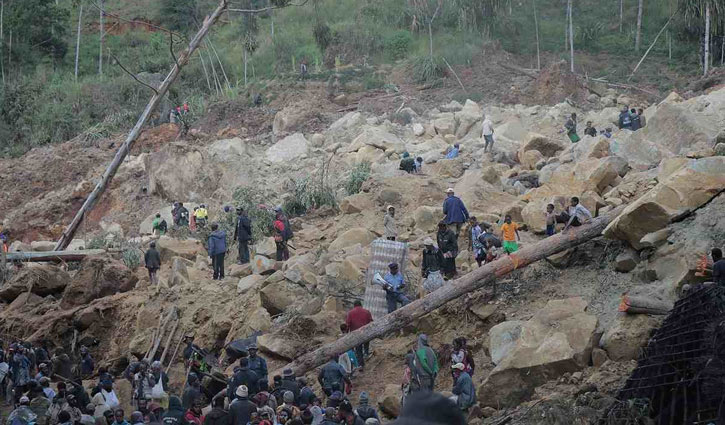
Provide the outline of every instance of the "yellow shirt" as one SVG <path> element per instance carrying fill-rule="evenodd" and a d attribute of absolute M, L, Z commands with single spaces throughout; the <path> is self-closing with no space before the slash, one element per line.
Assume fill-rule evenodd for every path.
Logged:
<path fill-rule="evenodd" d="M 195 212 L 194 214 L 196 218 L 200 219 L 204 219 L 207 218 L 208 214 L 207 209 L 203 208 L 198 208 Z"/>
<path fill-rule="evenodd" d="M 501 227 L 502 232 L 504 241 L 516 241 L 516 232 L 518 229 L 518 225 L 513 222 L 511 223 L 504 223 Z"/>

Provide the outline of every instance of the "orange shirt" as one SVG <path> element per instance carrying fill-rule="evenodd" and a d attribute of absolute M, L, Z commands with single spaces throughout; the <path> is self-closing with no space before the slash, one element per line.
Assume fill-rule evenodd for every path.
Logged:
<path fill-rule="evenodd" d="M 513 222 L 509 224 L 508 223 L 504 223 L 501 227 L 502 232 L 504 241 L 516 241 L 516 232 L 518 229 L 518 225 Z"/>

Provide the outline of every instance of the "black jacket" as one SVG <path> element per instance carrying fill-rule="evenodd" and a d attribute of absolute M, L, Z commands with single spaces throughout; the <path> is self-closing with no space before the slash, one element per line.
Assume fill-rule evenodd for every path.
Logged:
<path fill-rule="evenodd" d="M 243 385 L 247 386 L 250 397 L 258 392 L 258 385 L 259 378 L 255 372 L 251 371 L 248 367 L 244 367 L 237 370 L 230 381 L 227 392 L 228 399 L 234 399 L 236 390 L 238 386 Z"/>
<path fill-rule="evenodd" d="M 229 405 L 229 410 L 231 425 L 246 425 L 250 422 L 252 413 L 257 411 L 257 406 L 247 398 L 237 398 Z"/>
<path fill-rule="evenodd" d="M 281 387 L 286 391 L 291 391 L 294 395 L 295 404 L 297 404 L 299 400 L 300 393 L 300 389 L 298 384 L 294 378 L 295 377 L 283 377 Z"/>
<path fill-rule="evenodd" d="M 161 260 L 159 251 L 154 248 L 149 248 L 146 252 L 144 257 L 145 261 L 145 267 L 149 269 L 160 269 Z"/>
<path fill-rule="evenodd" d="M 427 277 L 430 272 L 440 271 L 442 263 L 444 259 L 441 251 L 437 248 L 433 247 L 431 251 L 424 249 L 423 253 L 422 264 L 422 276 Z"/>
<path fill-rule="evenodd" d="M 447 229 L 444 231 L 439 231 L 437 234 L 438 249 L 443 253 L 451 252 L 455 257 L 458 253 L 458 247 L 457 236 L 453 230 Z"/>
<path fill-rule="evenodd" d="M 232 425 L 231 414 L 222 408 L 218 407 L 214 407 L 205 417 L 204 421 L 204 425 Z"/>
<path fill-rule="evenodd" d="M 169 407 L 162 417 L 161 422 L 166 425 L 183 425 L 186 421 L 184 419 L 185 411 L 182 407 L 182 403 L 180 399 L 176 396 L 171 396 L 169 399 Z"/>
<path fill-rule="evenodd" d="M 237 240 L 241 242 L 248 241 L 252 239 L 252 235 L 251 222 L 247 215 L 239 215 L 237 219 L 234 236 L 234 240 Z"/>

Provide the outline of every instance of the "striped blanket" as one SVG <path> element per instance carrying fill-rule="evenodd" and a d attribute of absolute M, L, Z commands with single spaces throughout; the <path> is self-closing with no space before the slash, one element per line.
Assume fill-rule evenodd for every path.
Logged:
<path fill-rule="evenodd" d="M 405 267 L 408 255 L 408 245 L 402 242 L 392 241 L 385 239 L 376 239 L 371 244 L 371 261 L 365 277 L 366 287 L 364 298 L 364 308 L 370 311 L 374 319 L 377 320 L 387 314 L 387 309 L 386 294 L 382 286 L 371 283 L 376 272 L 383 276 L 389 271 L 388 264 L 395 262 L 399 264 L 400 271 L 405 276 Z"/>

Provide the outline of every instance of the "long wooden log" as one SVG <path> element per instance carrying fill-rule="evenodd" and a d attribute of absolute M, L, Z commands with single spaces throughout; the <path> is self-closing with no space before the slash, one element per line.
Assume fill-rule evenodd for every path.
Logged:
<path fill-rule="evenodd" d="M 87 257 L 106 254 L 107 251 L 100 249 L 92 249 L 90 250 L 64 251 L 29 252 L 14 252 L 6 254 L 7 261 L 24 262 L 60 262 L 81 261 Z"/>
<path fill-rule="evenodd" d="M 133 143 L 137 140 L 143 127 L 146 123 L 180 73 L 182 68 L 188 63 L 191 56 L 198 47 L 212 27 L 227 8 L 227 0 L 222 0 L 212 14 L 206 18 L 201 28 L 190 42 L 186 50 L 180 54 L 175 64 L 156 92 L 151 98 L 137 122 L 117 152 L 113 160 L 104 173 L 101 179 L 81 207 L 68 227 L 63 233 L 55 248 L 56 251 L 64 250 L 72 240 L 77 229 L 87 213 L 91 211 L 115 175 L 119 167 L 132 148 Z"/>
<path fill-rule="evenodd" d="M 508 255 L 473 271 L 466 275 L 447 284 L 441 288 L 387 315 L 382 319 L 369 324 L 362 328 L 350 333 L 335 341 L 303 355 L 283 368 L 290 368 L 299 376 L 310 370 L 327 362 L 332 356 L 336 356 L 364 343 L 392 332 L 433 311 L 445 304 L 463 295 L 492 283 L 498 278 L 547 257 L 584 243 L 600 235 L 606 227 L 624 208 L 620 207 L 609 213 L 593 219 L 591 223 L 578 227 L 572 227 L 565 233 L 560 233 L 523 248 L 514 254 Z"/>

